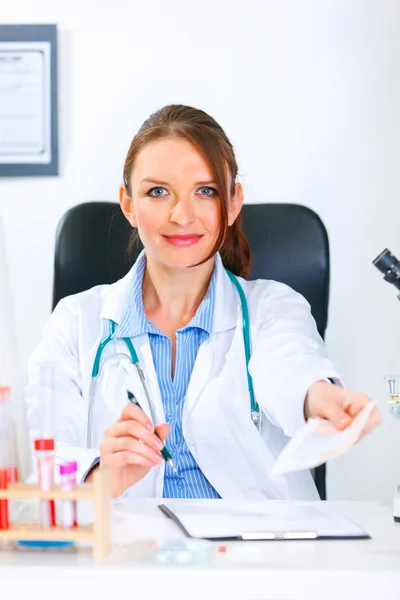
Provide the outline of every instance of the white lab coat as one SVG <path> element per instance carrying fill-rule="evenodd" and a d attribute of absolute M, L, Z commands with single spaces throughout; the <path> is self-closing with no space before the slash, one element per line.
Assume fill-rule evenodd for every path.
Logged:
<path fill-rule="evenodd" d="M 317 499 L 318 495 L 309 471 L 294 473 L 271 480 L 269 475 L 278 455 L 289 439 L 304 422 L 304 400 L 308 389 L 313 382 L 326 378 L 341 380 L 336 366 L 329 359 L 306 300 L 284 284 L 268 280 L 240 281 L 248 301 L 251 326 L 252 354 L 249 366 L 252 377 L 256 399 L 263 413 L 263 426 L 260 434 L 251 420 L 242 329 L 242 313 L 238 295 L 217 254 L 214 318 L 211 335 L 200 347 L 185 398 L 182 419 L 183 434 L 199 467 L 223 499 Z M 55 401 L 56 454 L 62 459 L 78 460 L 80 475 L 85 472 L 99 452 L 98 447 L 105 428 L 115 422 L 126 403 L 126 388 L 131 389 L 146 412 L 150 415 L 148 404 L 136 370 L 128 359 L 118 361 L 117 366 L 104 368 L 97 385 L 92 431 L 95 448 L 86 449 L 88 403 L 92 368 L 98 346 L 108 335 L 110 319 L 119 323 L 124 313 L 134 265 L 131 271 L 115 284 L 99 286 L 61 300 L 46 324 L 43 336 L 30 361 L 30 385 L 26 391 L 29 424 L 32 439 L 39 434 L 40 406 L 35 394 L 35 367 L 39 361 L 54 360 L 59 362 L 63 375 L 58 379 Z M 166 421 L 148 337 L 143 335 L 133 340 L 160 423 Z M 135 497 L 162 497 L 165 462 L 151 469 L 147 476 L 128 490 L 125 495 Z M 119 341 L 108 344 L 104 354 L 127 353 L 125 343 Z"/>

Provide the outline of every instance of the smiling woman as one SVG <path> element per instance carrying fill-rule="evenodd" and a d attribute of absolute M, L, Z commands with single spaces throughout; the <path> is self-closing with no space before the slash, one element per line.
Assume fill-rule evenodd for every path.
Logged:
<path fill-rule="evenodd" d="M 271 479 L 270 474 L 276 460 L 287 441 L 309 417 L 329 418 L 338 429 L 345 429 L 371 399 L 360 393 L 343 389 L 337 367 L 329 359 L 305 299 L 282 283 L 264 280 L 246 281 L 250 263 L 250 248 L 241 228 L 242 186 L 236 181 L 238 170 L 233 148 L 221 127 L 205 111 L 175 104 L 158 110 L 144 124 L 131 143 L 125 162 L 120 198 L 121 209 L 145 248 L 125 278 L 109 286 L 100 286 L 60 301 L 46 327 L 45 333 L 31 361 L 31 385 L 35 385 L 34 368 L 38 361 L 57 360 L 63 374 L 56 391 L 57 455 L 76 458 L 88 478 L 99 463 L 109 467 L 113 497 L 126 495 L 146 497 L 318 499 L 311 473 L 303 471 Z M 166 466 L 161 453 L 164 443 L 178 471 Z M 363 432 L 368 433 L 380 420 L 375 408 Z M 31 423 L 38 422 L 39 403 L 33 401 L 29 411 Z M 127 387 L 139 404 L 126 403 Z"/>

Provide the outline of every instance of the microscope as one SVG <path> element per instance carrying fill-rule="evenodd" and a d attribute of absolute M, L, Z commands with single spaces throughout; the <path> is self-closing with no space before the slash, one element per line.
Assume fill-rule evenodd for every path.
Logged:
<path fill-rule="evenodd" d="M 400 291 L 400 262 L 387 248 L 380 253 L 378 257 L 373 260 L 373 264 L 384 274 L 384 279 L 395 286 Z M 396 382 L 400 379 L 399 375 L 387 375 L 385 378 L 389 385 L 389 397 L 388 401 L 390 406 L 390 411 L 395 418 L 400 420 L 400 395 L 396 388 Z M 400 485 L 397 485 L 397 492 L 393 500 L 393 512 L 395 522 L 400 522 Z M 400 300 L 400 293 L 397 298 Z"/>
<path fill-rule="evenodd" d="M 400 291 L 400 263 L 396 257 L 386 248 L 372 263 L 384 274 L 384 280 L 394 285 Z M 400 421 L 400 395 L 396 390 L 396 382 L 400 379 L 400 375 L 387 375 L 385 378 L 389 385 L 389 399 L 388 401 L 391 407 L 391 413 Z M 400 300 L 400 293 L 397 298 Z"/>

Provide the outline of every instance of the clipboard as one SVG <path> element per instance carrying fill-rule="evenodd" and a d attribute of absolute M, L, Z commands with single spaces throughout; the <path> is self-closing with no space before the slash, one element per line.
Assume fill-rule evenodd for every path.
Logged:
<path fill-rule="evenodd" d="M 183 519 L 178 517 L 176 513 L 164 504 L 160 504 L 157 508 L 167 517 L 174 521 L 185 534 L 188 537 L 194 539 L 206 539 L 212 541 L 275 541 L 316 540 L 331 540 L 338 539 L 342 540 L 347 539 L 351 540 L 358 539 L 371 539 L 369 535 L 358 526 L 351 521 L 340 515 L 337 516 L 349 524 L 348 534 L 339 533 L 327 534 L 321 533 L 316 529 L 296 529 L 290 530 L 282 529 L 255 530 L 243 530 L 240 534 L 224 535 L 219 535 L 216 531 L 214 535 L 194 535 L 190 532 L 187 524 L 184 524 Z M 330 514 L 335 517 L 335 512 Z"/>

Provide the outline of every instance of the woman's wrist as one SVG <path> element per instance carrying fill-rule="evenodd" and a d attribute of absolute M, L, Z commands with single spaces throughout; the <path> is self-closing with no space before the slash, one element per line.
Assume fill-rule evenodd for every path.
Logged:
<path fill-rule="evenodd" d="M 320 380 L 313 383 L 309 388 L 305 398 L 304 407 L 304 415 L 306 420 L 315 416 L 310 405 L 310 399 L 312 394 L 323 386 L 332 385 L 331 381 L 327 379 L 323 379 L 325 380 Z"/>

